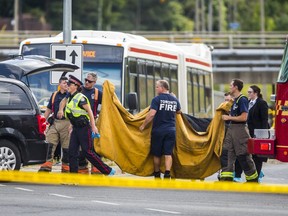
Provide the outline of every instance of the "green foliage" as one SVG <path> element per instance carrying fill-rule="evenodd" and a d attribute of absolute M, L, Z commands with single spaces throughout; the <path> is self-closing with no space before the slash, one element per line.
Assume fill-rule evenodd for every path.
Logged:
<path fill-rule="evenodd" d="M 73 29 L 97 29 L 122 31 L 141 30 L 166 31 L 195 31 L 196 26 L 201 26 L 199 30 L 208 30 L 209 3 L 212 2 L 212 7 L 213 17 L 212 21 L 213 25 L 213 31 L 231 31 L 229 24 L 234 23 L 239 23 L 239 27 L 236 31 L 257 31 L 261 30 L 261 13 L 260 0 L 198 0 L 80 0 L 72 0 L 72 21 Z M 52 30 L 61 30 L 63 27 L 63 0 L 43 0 L 39 1 L 31 0 L 20 0 L 20 5 L 19 10 L 23 13 L 28 13 L 40 20 L 44 20 L 52 26 Z M 284 0 L 263 0 L 265 11 L 265 31 L 284 31 L 288 30 L 288 1 Z M 14 14 L 14 0 L 0 0 L 0 18 L 13 18 Z M 196 8 L 198 8 L 198 19 L 196 19 Z"/>

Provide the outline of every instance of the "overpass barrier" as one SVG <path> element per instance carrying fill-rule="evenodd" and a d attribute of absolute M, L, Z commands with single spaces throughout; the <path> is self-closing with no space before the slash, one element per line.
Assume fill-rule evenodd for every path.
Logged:
<path fill-rule="evenodd" d="M 126 33 L 130 33 L 143 36 L 150 40 L 154 40 L 163 41 L 174 43 L 203 43 L 211 45 L 217 48 L 225 48 L 229 49 L 238 48 L 280 48 L 284 47 L 285 42 L 287 33 L 283 32 L 264 32 L 266 33 L 258 32 L 200 32 L 198 33 L 186 31 L 181 31 L 177 32 L 173 31 L 129 31 Z M 20 42 L 28 38 L 44 37 L 54 36 L 61 32 L 57 31 L 27 31 L 0 31 L 0 49 L 11 48 L 18 48 Z"/>

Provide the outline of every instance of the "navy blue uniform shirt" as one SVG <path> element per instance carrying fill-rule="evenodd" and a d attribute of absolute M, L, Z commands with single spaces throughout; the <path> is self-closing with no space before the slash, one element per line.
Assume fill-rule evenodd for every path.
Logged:
<path fill-rule="evenodd" d="M 102 104 L 102 93 L 99 89 L 98 92 L 98 103 L 96 108 L 95 105 L 95 95 L 94 97 L 95 92 L 95 88 L 90 89 L 86 89 L 83 85 L 82 88 L 82 92 L 80 93 L 83 93 L 88 99 L 90 103 L 93 114 L 95 114 L 94 111 L 95 110 L 97 111 L 99 103 L 100 104 Z"/>
<path fill-rule="evenodd" d="M 234 102 L 231 108 L 230 113 L 231 116 L 239 116 L 244 112 L 248 113 L 248 100 L 246 96 L 244 96 L 240 95 L 240 96 L 234 99 Z"/>
<path fill-rule="evenodd" d="M 170 130 L 168 131 L 175 130 L 176 130 L 175 125 L 175 117 L 176 111 L 178 111 L 181 109 L 180 104 L 176 97 L 173 96 L 169 94 L 162 93 L 154 98 L 152 100 L 151 104 L 150 109 L 153 109 L 157 111 L 155 116 L 153 120 L 153 125 L 152 130 L 157 130 L 157 131 L 161 130 L 163 131 Z"/>
<path fill-rule="evenodd" d="M 62 99 L 66 97 L 67 93 L 66 92 L 62 94 L 60 91 L 58 91 L 55 96 L 54 101 L 54 111 L 52 105 L 52 100 L 54 92 L 52 94 L 50 98 L 49 102 L 47 106 L 47 108 L 51 109 L 54 113 L 53 115 L 55 119 L 58 119 L 57 114 L 59 110 L 59 106 Z M 65 119 L 65 117 L 61 118 L 64 119 Z"/>

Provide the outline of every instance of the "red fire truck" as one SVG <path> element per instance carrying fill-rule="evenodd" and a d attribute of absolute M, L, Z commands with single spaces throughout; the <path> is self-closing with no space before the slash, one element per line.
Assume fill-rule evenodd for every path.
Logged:
<path fill-rule="evenodd" d="M 286 44 L 279 73 L 277 81 L 276 91 L 275 112 L 275 126 L 274 130 L 259 130 L 255 132 L 257 138 L 253 138 L 249 139 L 248 146 L 248 152 L 259 155 L 266 156 L 270 158 L 274 158 L 282 162 L 288 162 L 288 41 L 286 41 Z M 258 132 L 258 138 L 257 136 Z"/>

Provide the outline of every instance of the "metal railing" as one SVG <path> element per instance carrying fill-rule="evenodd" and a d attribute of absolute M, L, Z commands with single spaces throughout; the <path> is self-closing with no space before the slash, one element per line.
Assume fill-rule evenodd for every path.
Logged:
<path fill-rule="evenodd" d="M 283 48 L 285 43 L 287 33 L 283 32 L 267 32 L 263 33 L 259 32 L 233 32 L 229 33 L 225 32 L 208 32 L 204 33 L 182 32 L 160 31 L 162 32 L 144 31 L 132 31 L 126 33 L 130 33 L 143 36 L 150 40 L 156 40 L 169 42 L 176 43 L 205 43 L 213 46 L 216 48 L 241 48 Z M 28 38 L 43 37 L 55 36 L 61 31 L 20 31 L 16 32 L 12 31 L 0 31 L 0 49 L 10 48 L 14 48 L 14 49 L 19 47 L 20 42 Z"/>

